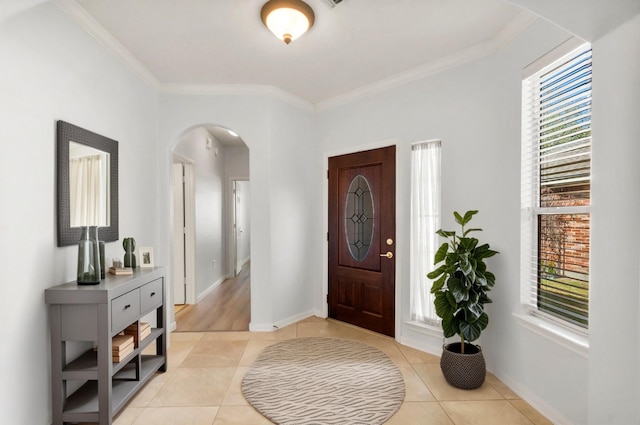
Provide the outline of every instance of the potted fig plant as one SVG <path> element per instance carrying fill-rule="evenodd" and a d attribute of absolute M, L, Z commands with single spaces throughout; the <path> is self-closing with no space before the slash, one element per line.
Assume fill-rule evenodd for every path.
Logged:
<path fill-rule="evenodd" d="M 444 345 L 441 360 L 441 368 L 447 382 L 458 388 L 471 389 L 481 387 L 486 375 L 486 367 L 481 348 L 471 343 L 479 338 L 489 321 L 488 315 L 484 310 L 484 305 L 493 301 L 487 296 L 495 282 L 495 275 L 487 270 L 485 260 L 497 254 L 488 244 L 480 244 L 477 238 L 469 236 L 471 232 L 478 232 L 483 229 L 465 227 L 479 211 L 471 210 L 462 215 L 454 211 L 455 220 L 461 227 L 461 233 L 439 229 L 436 233 L 448 240 L 436 252 L 433 264 L 438 267 L 427 275 L 434 280 L 431 291 L 435 296 L 436 314 L 441 318 L 444 337 L 449 338 L 455 335 L 460 336 L 460 342 Z"/>

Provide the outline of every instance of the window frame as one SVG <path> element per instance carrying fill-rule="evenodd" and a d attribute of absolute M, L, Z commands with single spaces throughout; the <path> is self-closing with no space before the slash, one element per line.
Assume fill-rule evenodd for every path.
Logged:
<path fill-rule="evenodd" d="M 521 186 L 521 214 L 520 307 L 514 314 L 521 324 L 529 329 L 558 343 L 586 357 L 588 353 L 589 344 L 588 339 L 589 330 L 568 321 L 549 313 L 540 310 L 536 301 L 534 306 L 532 301 L 539 294 L 539 268 L 540 258 L 539 247 L 540 230 L 538 224 L 538 217 L 543 215 L 558 214 L 587 214 L 591 219 L 590 206 L 579 205 L 569 206 L 540 207 L 540 169 L 538 164 L 539 152 L 538 122 L 531 113 L 533 101 L 526 96 L 536 96 L 539 100 L 540 94 L 537 88 L 530 88 L 530 78 L 567 62 L 573 54 L 591 49 L 590 44 L 574 37 L 526 67 L 523 71 L 522 85 Z M 589 263 L 591 258 L 591 251 L 589 246 Z M 592 235 L 589 229 L 589 240 Z"/>

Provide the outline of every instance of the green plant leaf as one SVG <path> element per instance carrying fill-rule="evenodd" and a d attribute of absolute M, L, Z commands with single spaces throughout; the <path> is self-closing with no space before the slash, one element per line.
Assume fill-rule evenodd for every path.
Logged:
<path fill-rule="evenodd" d="M 468 341 L 473 341 L 479 338 L 482 331 L 487 327 L 488 323 L 488 316 L 486 313 L 482 313 L 482 315 L 474 322 L 470 323 L 461 321 L 460 324 L 460 334 Z"/>
<path fill-rule="evenodd" d="M 481 231 L 483 230 L 480 228 L 472 228 L 464 231 L 463 236 L 464 238 L 468 233 L 472 232 Z"/>
<path fill-rule="evenodd" d="M 465 276 L 468 276 L 472 274 L 473 270 L 473 268 L 471 262 L 469 261 L 468 254 L 464 253 L 466 254 L 460 255 L 459 262 L 459 267 L 462 272 Z"/>
<path fill-rule="evenodd" d="M 478 210 L 470 210 L 466 212 L 463 218 L 463 224 L 465 224 L 469 222 L 472 218 L 474 215 L 478 213 Z"/>
<path fill-rule="evenodd" d="M 434 264 L 437 264 L 445 260 L 448 250 L 448 243 L 443 243 L 439 248 L 436 253 L 434 257 Z"/>
<path fill-rule="evenodd" d="M 483 306 L 478 303 L 473 303 L 469 302 L 464 310 L 465 310 L 465 318 L 467 322 L 471 323 L 477 321 L 483 313 Z"/>
<path fill-rule="evenodd" d="M 428 273 L 427 276 L 430 279 L 436 279 L 441 275 L 445 273 L 446 267 L 445 265 L 442 265 L 440 266 L 434 270 Z"/>
<path fill-rule="evenodd" d="M 484 274 L 486 279 L 487 279 L 487 285 L 490 289 L 491 288 L 494 286 L 495 282 L 495 275 L 492 273 L 488 271 L 487 270 Z"/>
<path fill-rule="evenodd" d="M 458 322 L 453 315 L 443 317 L 441 324 L 443 331 L 443 335 L 445 338 L 449 338 L 453 336 L 458 332 L 459 326 Z"/>
<path fill-rule="evenodd" d="M 486 304 L 494 302 L 485 294 L 482 294 L 479 301 L 480 302 L 483 304 Z"/>
<path fill-rule="evenodd" d="M 437 234 L 445 238 L 450 238 L 455 237 L 456 232 L 454 231 L 446 231 L 441 229 L 435 232 L 437 233 Z"/>
<path fill-rule="evenodd" d="M 447 299 L 446 292 L 437 292 L 435 296 L 434 304 L 436 309 L 436 314 L 444 320 L 444 318 L 453 315 L 453 308 Z"/>
<path fill-rule="evenodd" d="M 456 312 L 458 309 L 458 305 L 454 297 L 451 292 L 452 291 L 445 291 L 444 293 L 447 301 L 451 307 L 452 309 L 452 314 Z"/>
<path fill-rule="evenodd" d="M 487 314 L 486 313 L 482 313 L 482 314 L 475 323 L 479 324 L 481 326 L 481 330 L 483 330 L 487 327 L 489 322 L 489 318 Z"/>
<path fill-rule="evenodd" d="M 462 281 L 456 277 L 452 275 L 447 281 L 447 286 L 452 295 L 455 300 L 456 305 L 464 301 L 468 300 L 469 294 L 468 289 L 464 286 Z"/>
<path fill-rule="evenodd" d="M 477 248 L 477 256 L 482 259 L 493 257 L 494 255 L 498 254 L 498 251 L 491 250 L 489 244 L 483 244 Z"/>
<path fill-rule="evenodd" d="M 459 224 L 463 225 L 466 224 L 464 217 L 461 215 L 456 211 L 454 211 L 454 213 L 455 221 Z"/>
<path fill-rule="evenodd" d="M 471 323 L 467 322 L 460 322 L 459 327 L 459 333 L 465 340 L 470 342 L 474 341 L 480 337 L 482 329 L 478 323 L 476 322 Z"/>
<path fill-rule="evenodd" d="M 472 251 L 476 247 L 478 243 L 478 239 L 474 238 L 460 238 L 459 245 L 462 250 L 467 251 Z"/>
<path fill-rule="evenodd" d="M 442 275 L 442 276 L 433 282 L 430 293 L 434 294 L 442 290 L 444 284 L 446 279 L 446 275 Z"/>

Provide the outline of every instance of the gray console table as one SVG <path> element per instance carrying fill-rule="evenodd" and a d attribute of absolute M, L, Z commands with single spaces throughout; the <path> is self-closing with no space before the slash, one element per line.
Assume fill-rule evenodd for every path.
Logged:
<path fill-rule="evenodd" d="M 48 305 L 50 322 L 51 346 L 52 411 L 53 425 L 62 425 L 68 422 L 94 422 L 103 425 L 111 425 L 113 417 L 157 371 L 166 371 L 168 323 L 165 291 L 166 287 L 164 268 L 158 267 L 152 269 L 136 269 L 132 275 L 117 276 L 109 275 L 97 285 L 78 285 L 75 281 L 45 289 L 45 301 Z M 151 334 L 141 341 L 138 337 L 135 349 L 120 362 L 112 362 L 112 338 L 128 326 L 139 322 L 142 317 L 155 311 L 156 326 L 152 327 Z M 71 361 L 67 360 L 66 343 L 70 341 L 90 341 L 95 346 Z M 68 394 L 67 387 L 71 380 L 85 383 L 75 392 Z M 156 354 L 142 354 L 154 342 Z"/>

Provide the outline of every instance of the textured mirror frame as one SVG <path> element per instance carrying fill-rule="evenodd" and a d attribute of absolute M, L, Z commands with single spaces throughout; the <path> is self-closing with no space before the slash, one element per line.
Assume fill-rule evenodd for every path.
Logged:
<path fill-rule="evenodd" d="M 57 234 L 59 247 L 78 244 L 81 234 L 81 227 L 70 227 L 69 156 L 69 140 L 109 153 L 110 157 L 109 171 L 110 183 L 110 196 L 109 227 L 99 227 L 99 239 L 106 242 L 112 242 L 119 239 L 118 190 L 118 142 L 63 121 L 59 120 L 57 124 L 57 136 L 56 140 L 57 150 Z"/>

